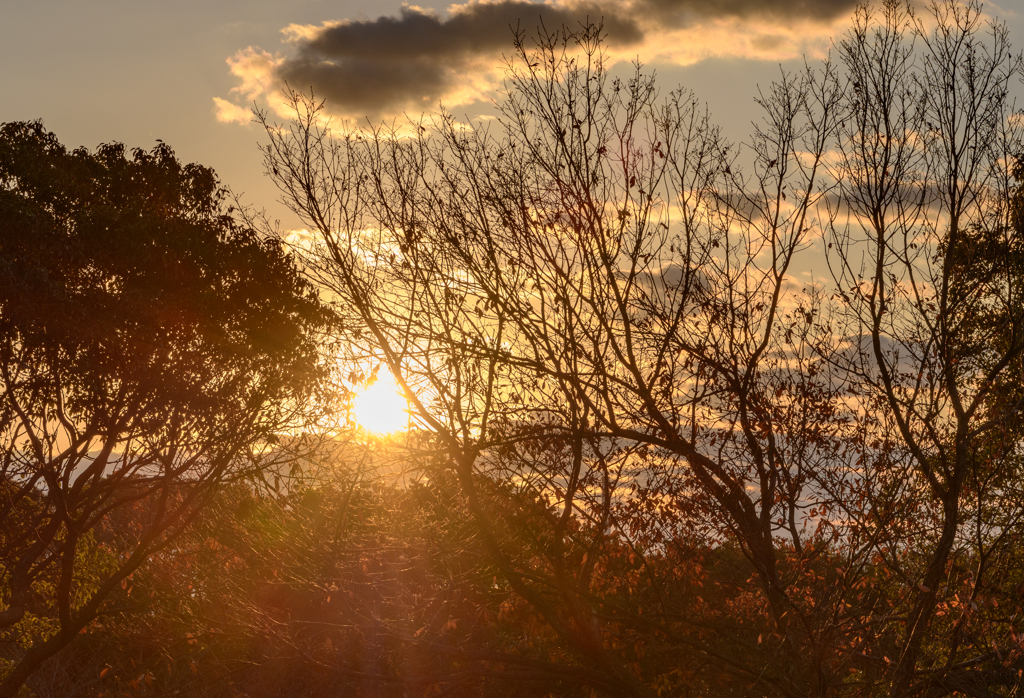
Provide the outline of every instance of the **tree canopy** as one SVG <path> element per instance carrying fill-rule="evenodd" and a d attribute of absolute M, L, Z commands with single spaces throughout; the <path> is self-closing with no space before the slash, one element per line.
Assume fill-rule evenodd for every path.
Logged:
<path fill-rule="evenodd" d="M 327 319 L 315 292 L 277 241 L 260 236 L 226 208 L 226 193 L 210 168 L 181 164 L 167 144 L 128 153 L 120 143 L 68 152 L 39 122 L 4 124 L 0 131 L 0 370 L 3 383 L 0 423 L 2 478 L 0 553 L 1 627 L 23 645 L 0 684 L 1 695 L 12 695 L 31 672 L 108 609 L 108 596 L 150 556 L 167 545 L 196 514 L 220 482 L 263 464 L 279 434 L 299 427 L 323 374 L 316 335 Z M 113 526 L 126 509 L 134 513 L 126 526 Z"/>

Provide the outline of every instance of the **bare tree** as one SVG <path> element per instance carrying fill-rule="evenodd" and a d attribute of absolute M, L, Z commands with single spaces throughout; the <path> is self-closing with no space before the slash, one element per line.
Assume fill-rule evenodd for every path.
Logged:
<path fill-rule="evenodd" d="M 954 315 L 927 291 L 976 294 L 962 317 L 987 317 L 969 328 L 975 349 L 998 333 L 1002 355 L 970 379 L 985 387 L 1016 360 L 1019 338 L 995 310 L 1013 308 L 1011 268 L 986 276 L 979 264 L 1007 258 L 993 253 L 965 259 L 937 206 L 956 200 L 957 229 L 1010 233 L 1008 158 L 1016 144 L 1005 105 L 1008 83 L 1020 71 L 997 24 L 987 54 L 979 42 L 977 8 L 936 7 L 934 31 L 890 4 L 877 13 L 862 11 L 839 51 L 841 60 L 784 76 L 758 97 L 763 116 L 744 149 L 727 143 L 695 97 L 680 90 L 663 99 L 639 67 L 626 82 L 607 77 L 597 27 L 517 36 L 496 121 L 465 124 L 450 114 L 398 126 L 332 131 L 322 104 L 295 93 L 296 119 L 283 128 L 267 122 L 266 166 L 288 204 L 316 234 L 307 261 L 310 274 L 337 298 L 352 362 L 386 367 L 406 392 L 419 428 L 419 455 L 456 474 L 487 549 L 519 597 L 526 599 L 611 694 L 650 695 L 660 678 L 645 674 L 627 636 L 692 659 L 692 678 L 709 666 L 759 694 L 821 695 L 842 690 L 937 690 L 945 679 L 921 663 L 926 624 L 912 623 L 898 642 L 907 595 L 886 585 L 920 585 L 909 618 L 927 621 L 951 550 L 943 537 L 932 552 L 927 535 L 897 529 L 934 510 L 921 483 L 935 473 L 934 456 L 920 448 L 925 423 L 954 414 L 934 407 L 917 427 L 897 383 L 930 374 L 940 342 L 923 339 L 923 326 L 942 334 Z M 745 573 L 716 603 L 683 593 L 672 563 L 686 548 L 739 551 Z M 645 591 L 628 601 L 606 592 L 612 557 L 625 548 L 637 562 L 630 583 Z M 799 274 L 825 230 L 836 288 L 814 284 Z M 977 536 L 1008 542 L 1014 518 L 974 526 Z M 982 418 L 983 398 L 964 414 L 963 449 L 978 436 L 965 424 Z M 948 131 L 928 131 L 926 115 L 944 108 L 974 120 L 947 113 Z M 898 294 L 905 310 L 933 320 L 911 325 L 893 312 Z M 948 453 L 951 431 L 935 428 L 932 447 Z M 1002 666 L 977 680 L 1003 686 L 1010 668 Z M 959 640 L 951 642 L 947 669 L 961 664 Z M 864 272 L 854 262 L 865 249 L 875 256 Z M 910 568 L 921 555 L 933 556 L 920 573 Z M 1016 414 L 1014 400 L 1002 399 L 1002 415 Z M 899 658 L 886 654 L 890 642 L 903 643 Z M 907 370 L 907 350 L 922 364 Z"/>
<path fill-rule="evenodd" d="M 954 690 L 985 696 L 989 686 L 1015 684 L 1021 660 L 1008 665 L 999 649 L 1017 645 L 1007 624 L 978 618 L 978 605 L 998 584 L 997 575 L 1016 543 L 1022 512 L 1016 484 L 1020 477 L 1020 367 L 1024 339 L 1019 219 L 1012 219 L 1020 194 L 1012 179 L 1014 158 L 1022 152 L 1020 121 L 1009 96 L 1022 71 L 1021 57 L 1012 53 L 1005 25 L 986 22 L 979 4 L 941 4 L 923 19 L 900 4 L 889 3 L 875 16 L 862 10 L 839 50 L 853 89 L 847 115 L 835 138 L 835 179 L 840 185 L 829 235 L 829 260 L 839 297 L 835 318 L 840 332 L 855 348 L 837 362 L 884 416 L 873 439 L 895 444 L 896 496 L 911 502 L 902 521 L 873 520 L 875 509 L 858 512 L 867 525 L 900 526 L 905 530 L 889 533 L 884 558 L 908 589 L 900 605 L 902 617 L 894 648 L 892 695 L 944 695 Z M 951 627 L 938 616 L 955 616 Z"/>

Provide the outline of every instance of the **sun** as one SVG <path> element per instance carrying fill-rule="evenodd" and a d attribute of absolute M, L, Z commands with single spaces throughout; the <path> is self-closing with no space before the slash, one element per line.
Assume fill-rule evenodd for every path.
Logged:
<path fill-rule="evenodd" d="M 352 415 L 357 423 L 367 431 L 379 434 L 386 434 L 406 429 L 408 422 L 408 404 L 390 373 L 382 371 L 383 375 L 376 381 L 355 396 L 352 406 Z"/>

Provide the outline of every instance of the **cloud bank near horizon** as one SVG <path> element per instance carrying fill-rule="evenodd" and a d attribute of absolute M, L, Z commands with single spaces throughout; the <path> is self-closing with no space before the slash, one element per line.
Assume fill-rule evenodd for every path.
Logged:
<path fill-rule="evenodd" d="M 482 101 L 499 85 L 503 71 L 502 56 L 512 52 L 513 33 L 517 28 L 529 34 L 542 25 L 550 30 L 601 21 L 606 37 L 607 56 L 613 63 L 640 57 L 645 61 L 687 65 L 709 57 L 739 57 L 780 61 L 825 51 L 838 22 L 846 22 L 858 0 L 565 0 L 536 3 L 525 0 L 471 0 L 464 4 L 451 6 L 446 17 L 411 5 L 402 5 L 398 15 L 360 21 L 341 20 L 317 25 L 292 25 L 282 30 L 288 50 L 276 55 L 250 45 L 227 60 L 239 83 L 229 99 L 214 98 L 217 119 L 226 122 L 248 122 L 253 102 L 283 117 L 288 116 L 284 85 L 325 98 L 329 112 L 343 118 L 376 120 L 435 109 L 441 101 L 448 107 L 459 107 Z"/>

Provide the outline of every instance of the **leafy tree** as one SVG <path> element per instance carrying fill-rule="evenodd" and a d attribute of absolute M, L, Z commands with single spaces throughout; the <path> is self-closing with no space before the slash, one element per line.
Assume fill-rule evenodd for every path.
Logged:
<path fill-rule="evenodd" d="M 68 152 L 39 122 L 4 124 L 0 132 L 0 401 L 0 626 L 9 642 L 0 695 L 12 696 L 42 663 L 111 609 L 119 588 L 148 558 L 169 545 L 198 514 L 221 483 L 284 457 L 275 444 L 280 431 L 301 428 L 322 376 L 316 336 L 327 318 L 315 293 L 280 246 L 240 222 L 225 205 L 226 192 L 208 167 L 181 164 L 167 144 L 128 153 L 120 143 Z"/>

